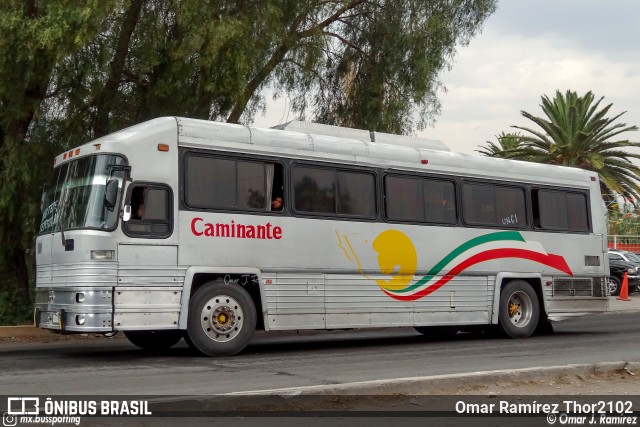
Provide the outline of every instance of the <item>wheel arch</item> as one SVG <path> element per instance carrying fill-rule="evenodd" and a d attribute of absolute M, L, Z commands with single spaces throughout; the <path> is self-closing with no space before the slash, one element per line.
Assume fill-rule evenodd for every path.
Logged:
<path fill-rule="evenodd" d="M 186 272 L 181 300 L 181 307 L 178 325 L 178 329 L 187 329 L 190 299 L 201 287 L 213 281 L 232 281 L 238 279 L 238 286 L 242 286 L 250 295 L 256 308 L 256 312 L 257 322 L 256 329 L 264 329 L 263 301 L 263 294 L 260 288 L 260 283 L 262 276 L 260 269 L 249 267 L 229 267 L 225 268 L 199 267 L 189 267 Z M 243 276 L 255 276 L 257 280 L 250 280 L 242 284 L 239 283 Z"/>
<path fill-rule="evenodd" d="M 545 300 L 543 296 L 542 284 L 543 282 L 541 274 L 533 273 L 500 273 L 496 276 L 491 320 L 491 324 L 497 325 L 499 322 L 499 305 L 501 292 L 505 285 L 511 281 L 517 279 L 525 281 L 530 284 L 535 292 L 538 299 L 540 310 L 540 317 L 539 322 L 546 321 L 547 316 Z"/>

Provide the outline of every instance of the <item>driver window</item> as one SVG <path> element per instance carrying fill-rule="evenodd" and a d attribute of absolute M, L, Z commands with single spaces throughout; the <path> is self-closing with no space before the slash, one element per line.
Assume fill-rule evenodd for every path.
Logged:
<path fill-rule="evenodd" d="M 171 216 L 171 193 L 169 188 L 163 185 L 137 184 L 133 184 L 130 195 L 130 203 L 132 213 L 131 220 L 124 223 L 124 230 L 126 234 L 131 235 L 154 238 L 166 237 L 171 234 L 172 229 Z"/>

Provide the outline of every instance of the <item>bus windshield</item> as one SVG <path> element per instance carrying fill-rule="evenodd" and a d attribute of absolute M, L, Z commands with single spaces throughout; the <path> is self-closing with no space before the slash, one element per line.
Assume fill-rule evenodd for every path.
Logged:
<path fill-rule="evenodd" d="M 117 169 L 113 166 L 123 166 L 127 163 L 123 157 L 114 155 L 98 155 L 81 158 L 66 163 L 55 169 L 51 183 L 45 191 L 42 198 L 42 217 L 39 234 L 58 232 L 61 224 L 63 230 L 93 228 L 91 229 L 110 229 L 115 228 L 119 214 L 119 205 L 125 174 L 121 168 Z M 106 208 L 104 201 L 106 185 L 109 179 L 116 179 L 118 183 L 118 199 L 114 208 Z"/>

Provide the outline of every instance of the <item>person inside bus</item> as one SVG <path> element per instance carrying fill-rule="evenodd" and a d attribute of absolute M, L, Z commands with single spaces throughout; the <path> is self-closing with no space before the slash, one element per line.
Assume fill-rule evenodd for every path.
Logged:
<path fill-rule="evenodd" d="M 281 196 L 277 196 L 272 200 L 271 209 L 273 211 L 281 211 L 283 208 L 283 199 Z"/>
<path fill-rule="evenodd" d="M 131 202 L 132 207 L 132 211 L 135 212 L 132 216 L 132 219 L 141 220 L 143 219 L 144 207 L 144 187 L 138 187 L 133 190 Z"/>
<path fill-rule="evenodd" d="M 136 212 L 136 219 L 140 219 L 141 220 L 143 219 L 144 205 L 144 201 L 142 201 L 138 207 L 137 211 Z"/>

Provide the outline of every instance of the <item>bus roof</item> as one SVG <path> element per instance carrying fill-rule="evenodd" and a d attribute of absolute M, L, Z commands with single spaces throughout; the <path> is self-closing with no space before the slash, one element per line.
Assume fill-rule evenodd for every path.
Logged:
<path fill-rule="evenodd" d="M 93 154 L 97 152 L 124 153 L 135 149 L 143 140 L 147 143 L 160 140 L 177 140 L 177 146 L 260 155 L 284 156 L 297 159 L 361 165 L 408 171 L 428 172 L 437 174 L 519 181 L 557 185 L 563 183 L 586 188 L 590 185 L 589 181 L 598 181 L 597 173 L 574 168 L 451 152 L 442 142 L 438 141 L 302 122 L 292 122 L 272 128 L 259 128 L 236 124 L 177 117 L 163 117 L 144 122 L 99 138 L 56 157 L 56 165 L 80 156 Z"/>
<path fill-rule="evenodd" d="M 194 119 L 177 118 L 179 145 L 185 147 L 228 150 L 256 154 L 286 155 L 295 158 L 322 161 L 329 161 L 397 169 L 486 178 L 490 176 L 495 178 L 554 184 L 562 182 L 588 187 L 589 176 L 597 177 L 596 173 L 574 168 L 452 152 L 441 141 L 378 133 L 355 129 L 300 122 L 292 122 L 272 128 L 260 128 Z"/>

